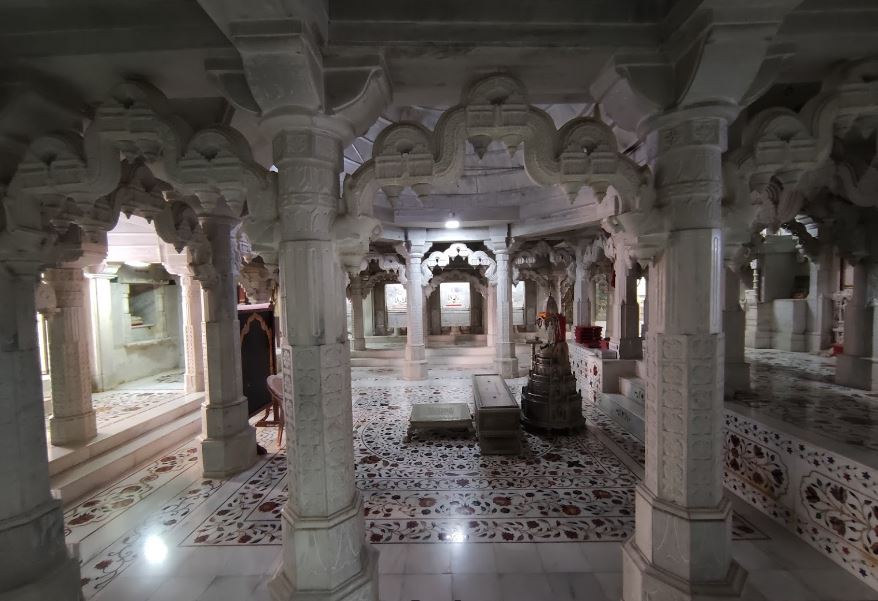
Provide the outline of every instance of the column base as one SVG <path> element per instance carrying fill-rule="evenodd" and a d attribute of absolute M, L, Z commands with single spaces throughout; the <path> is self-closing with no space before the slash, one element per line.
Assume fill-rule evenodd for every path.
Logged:
<path fill-rule="evenodd" d="M 203 477 L 213 479 L 224 479 L 234 475 L 252 466 L 257 459 L 256 429 L 248 424 L 246 428 L 227 437 L 201 437 L 201 456 Z"/>
<path fill-rule="evenodd" d="M 96 420 L 96 415 L 94 411 L 90 411 L 80 415 L 65 417 L 58 417 L 52 416 L 49 421 L 49 432 L 50 444 L 57 446 L 68 446 L 89 441 L 97 435 Z"/>
<path fill-rule="evenodd" d="M 807 334 L 808 353 L 818 354 L 822 351 L 831 347 L 831 336 L 818 333 Z"/>
<path fill-rule="evenodd" d="M 742 598 L 747 572 L 736 562 L 732 561 L 726 578 L 720 581 L 697 583 L 693 583 L 649 563 L 632 538 L 622 546 L 623 570 L 623 586 L 622 601 L 641 601 L 645 599 L 652 601 L 727 601 L 731 598 Z"/>
<path fill-rule="evenodd" d="M 725 370 L 724 391 L 726 396 L 731 396 L 738 392 L 743 392 L 750 391 L 751 387 L 750 376 L 750 364 L 745 362 L 730 362 L 725 364 Z"/>
<path fill-rule="evenodd" d="M 327 517 L 297 517 L 287 504 L 282 512 L 284 543 L 282 563 L 267 587 L 274 601 L 378 601 L 378 551 L 363 541 L 362 505 L 358 495 L 352 506 Z M 353 574 L 342 580 L 344 574 Z"/>
<path fill-rule="evenodd" d="M 835 383 L 841 385 L 866 390 L 873 390 L 878 382 L 878 362 L 874 361 L 871 357 L 862 357 L 843 354 L 837 357 Z"/>
<path fill-rule="evenodd" d="M 519 369 L 517 357 L 504 357 L 502 358 L 495 358 L 494 363 L 496 371 L 501 377 L 509 379 L 519 377 Z"/>
<path fill-rule="evenodd" d="M 351 346 L 352 350 L 361 351 L 366 349 L 366 343 L 365 338 L 353 338 L 351 342 Z"/>
<path fill-rule="evenodd" d="M 79 560 L 75 548 L 64 543 L 62 506 L 59 500 L 53 499 L 25 515 L 11 518 L 0 522 L 0 564 L 4 565 L 0 579 L 0 589 L 15 587 L 0 591 L 0 601 L 42 601 L 46 600 L 77 601 L 81 600 L 81 590 Z"/>
<path fill-rule="evenodd" d="M 635 503 L 636 532 L 623 547 L 623 601 L 640 601 L 647 599 L 658 601 L 704 601 L 716 598 L 740 596 L 746 579 L 746 571 L 735 562 L 731 554 L 731 504 L 724 497 L 716 508 L 695 508 L 682 506 L 657 497 L 642 484 L 636 488 Z"/>
<path fill-rule="evenodd" d="M 426 360 L 414 360 L 412 361 L 406 360 L 404 364 L 403 375 L 404 379 L 409 380 L 424 380 L 428 379 L 428 365 Z"/>

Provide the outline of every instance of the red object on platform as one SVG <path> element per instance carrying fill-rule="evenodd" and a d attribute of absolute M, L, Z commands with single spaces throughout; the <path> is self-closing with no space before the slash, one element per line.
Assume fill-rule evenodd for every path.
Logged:
<path fill-rule="evenodd" d="M 574 332 L 574 338 L 576 342 L 584 345 L 590 348 L 600 348 L 601 344 L 601 337 L 602 327 L 598 326 L 584 326 L 580 325 L 575 327 Z"/>

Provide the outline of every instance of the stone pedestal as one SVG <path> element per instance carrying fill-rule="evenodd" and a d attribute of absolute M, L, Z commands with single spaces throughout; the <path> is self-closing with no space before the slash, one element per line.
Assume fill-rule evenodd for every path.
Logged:
<path fill-rule="evenodd" d="M 187 394 L 205 391 L 204 368 L 204 346 L 203 319 L 201 299 L 202 292 L 200 283 L 190 275 L 180 275 L 182 306 L 184 346 L 184 364 L 185 368 L 184 383 L 184 389 Z"/>
<path fill-rule="evenodd" d="M 421 265 L 422 259 L 428 247 L 422 239 L 409 242 L 406 262 L 407 292 L 407 327 L 404 370 L 403 375 L 406 380 L 425 380 L 428 376 L 428 368 L 425 354 L 424 317 L 424 295 L 422 281 Z"/>
<path fill-rule="evenodd" d="M 50 441 L 52 445 L 69 446 L 84 443 L 97 435 L 96 418 L 92 405 L 92 395 L 88 322 L 86 297 L 87 293 L 86 282 L 81 267 L 66 267 L 46 269 L 45 280 L 53 288 L 56 300 L 56 309 L 48 315 L 49 350 L 52 393 L 52 416 L 49 421 Z"/>
<path fill-rule="evenodd" d="M 845 309 L 845 313 L 843 354 L 837 357 L 835 382 L 841 385 L 868 390 L 872 390 L 873 386 L 872 372 L 873 368 L 871 343 L 872 339 L 872 321 L 871 308 L 867 305 L 868 264 L 861 262 L 854 264 L 852 296 Z"/>
<path fill-rule="evenodd" d="M 78 601 L 80 597 L 79 561 L 65 545 L 62 503 L 50 493 L 42 390 L 36 332 L 35 293 L 39 265 L 20 265 L 4 261 L 4 269 L 0 271 L 0 287 L 3 291 L 4 307 L 0 314 L 0 330 L 4 344 L 0 345 L 0 444 L 4 458 L 0 465 L 0 549 L 0 599 L 12 601 Z"/>
<path fill-rule="evenodd" d="M 726 396 L 730 396 L 737 392 L 750 391 L 750 366 L 745 359 L 745 314 L 740 303 L 740 278 L 733 268 L 725 267 L 724 307 L 723 312 L 723 330 L 725 341 L 725 368 L 724 391 Z"/>
<path fill-rule="evenodd" d="M 345 323 L 345 274 L 341 268 L 330 228 L 336 213 L 342 156 L 340 138 L 317 125 L 329 120 L 321 117 L 299 118 L 289 116 L 266 124 L 274 134 L 274 162 L 278 169 L 278 204 L 280 216 L 280 294 L 288 310 L 283 315 L 287 337 L 282 343 L 282 367 L 286 424 L 289 497 L 282 512 L 283 542 L 281 565 L 268 586 L 274 601 L 378 601 L 377 552 L 365 543 L 362 503 L 355 483 L 352 426 L 350 355 Z"/>
<path fill-rule="evenodd" d="M 807 338 L 807 350 L 811 353 L 817 353 L 830 347 L 832 343 L 832 304 L 833 256 L 831 246 L 825 245 L 821 250 L 820 255 L 811 261 L 808 299 Z"/>
<path fill-rule="evenodd" d="M 366 348 L 364 329 L 363 306 L 363 283 L 359 273 L 352 273 L 350 276 L 350 298 L 352 306 L 352 337 L 351 344 L 353 350 L 365 350 Z"/>
<path fill-rule="evenodd" d="M 512 340 L 512 296 L 511 265 L 506 235 L 507 231 L 506 225 L 498 228 L 492 227 L 492 237 L 488 244 L 494 253 L 497 266 L 495 292 L 496 299 L 495 322 L 497 334 L 495 338 L 495 369 L 503 378 L 516 378 L 519 374 L 518 360 L 516 355 L 515 344 Z"/>
<path fill-rule="evenodd" d="M 647 147 L 655 162 L 658 204 L 665 209 L 671 228 L 665 247 L 650 266 L 649 289 L 650 326 L 644 361 L 646 372 L 645 436 L 646 450 L 645 476 L 636 493 L 636 526 L 634 536 L 623 546 L 623 600 L 681 601 L 740 594 L 746 573 L 731 559 L 731 511 L 722 486 L 722 444 L 724 341 L 722 331 L 722 231 L 720 227 L 721 158 L 725 145 L 726 118 L 698 115 L 665 115 L 647 138 Z"/>
<path fill-rule="evenodd" d="M 777 299 L 771 302 L 772 316 L 772 331 L 771 335 L 772 343 L 770 347 L 781 350 L 795 352 L 805 352 L 807 349 L 805 332 L 807 315 L 807 302 L 803 299 Z"/>
<path fill-rule="evenodd" d="M 206 399 L 202 407 L 202 431 L 201 444 L 204 478 L 226 478 L 251 466 L 257 459 L 255 429 L 249 424 L 247 399 L 243 395 L 239 327 L 237 315 L 236 261 L 234 229 L 238 221 L 230 216 L 214 215 L 201 218 L 201 223 L 210 244 L 212 264 L 216 272 L 216 280 L 202 285 L 202 302 L 206 365 Z"/>

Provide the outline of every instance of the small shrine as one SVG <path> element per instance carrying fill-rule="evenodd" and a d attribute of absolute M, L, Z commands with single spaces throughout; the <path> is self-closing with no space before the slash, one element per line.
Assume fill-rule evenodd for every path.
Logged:
<path fill-rule="evenodd" d="M 554 297 L 550 295 L 547 300 L 545 311 L 539 314 L 537 324 L 547 337 L 545 343 L 537 339 L 532 342 L 532 364 L 529 371 L 528 382 L 522 389 L 521 402 L 521 419 L 525 428 L 547 431 L 572 431 L 581 428 L 584 424 L 581 399 L 574 376 L 570 368 L 568 345 L 566 341 L 566 318 L 560 314 Z"/>

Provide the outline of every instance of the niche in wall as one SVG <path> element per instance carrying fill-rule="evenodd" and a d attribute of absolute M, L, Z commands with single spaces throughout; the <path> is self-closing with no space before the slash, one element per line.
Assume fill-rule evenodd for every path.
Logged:
<path fill-rule="evenodd" d="M 129 284 L 129 290 L 128 301 L 131 327 L 154 327 L 157 321 L 156 295 L 160 286 L 152 284 Z"/>

